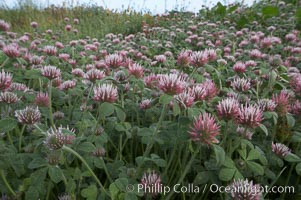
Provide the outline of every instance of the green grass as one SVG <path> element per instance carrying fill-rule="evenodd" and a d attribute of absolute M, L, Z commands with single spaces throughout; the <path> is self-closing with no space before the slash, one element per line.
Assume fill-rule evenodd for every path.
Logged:
<path fill-rule="evenodd" d="M 150 24 L 154 24 L 154 19 L 151 15 L 139 13 L 134 11 L 126 10 L 121 12 L 108 10 L 98 6 L 92 5 L 77 6 L 69 8 L 51 6 L 43 9 L 36 6 L 22 5 L 15 8 L 0 7 L 0 18 L 10 23 L 11 27 L 10 31 L 21 33 L 28 32 L 32 32 L 33 29 L 31 28 L 30 23 L 34 21 L 38 22 L 40 31 L 44 31 L 51 28 L 54 32 L 63 30 L 66 24 L 70 23 L 72 27 L 78 29 L 78 34 L 75 38 L 80 38 L 88 36 L 92 37 L 101 38 L 108 33 L 114 33 L 129 34 L 141 31 L 143 22 Z M 81 22 L 77 25 L 73 24 L 73 19 L 78 18 Z M 63 22 L 65 17 L 71 18 L 69 22 Z"/>

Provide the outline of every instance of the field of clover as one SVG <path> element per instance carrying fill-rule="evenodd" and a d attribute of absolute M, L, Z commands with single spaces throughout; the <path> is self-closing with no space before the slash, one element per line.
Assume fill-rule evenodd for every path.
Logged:
<path fill-rule="evenodd" d="M 142 23 L 142 31 L 129 35 L 109 33 L 103 38 L 77 37 L 77 27 L 82 19 L 63 17 L 61 30 L 39 29 L 39 19 L 32 20 L 29 32 L 12 32 L 10 21 L 0 20 L 0 191 L 2 200 L 21 199 L 32 200 L 111 199 L 115 200 L 158 199 L 223 199 L 246 200 L 273 199 L 300 199 L 301 151 L 301 125 L 300 121 L 301 107 L 301 75 L 300 71 L 301 45 L 300 31 L 301 9 L 297 9 L 296 4 L 280 1 L 263 1 L 248 8 L 239 4 L 226 7 L 219 3 L 211 9 L 204 8 L 197 14 L 177 12 L 154 16 L 155 24 Z M 212 192 L 210 185 L 227 187 L 229 192 Z M 172 190 L 164 194 L 160 188 L 168 185 Z M 282 189 L 291 185 L 290 191 Z M 246 190 L 234 190 L 238 188 L 246 188 Z"/>

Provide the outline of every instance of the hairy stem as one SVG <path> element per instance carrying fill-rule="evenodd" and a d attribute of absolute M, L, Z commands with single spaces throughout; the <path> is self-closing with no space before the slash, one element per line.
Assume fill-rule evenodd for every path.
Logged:
<path fill-rule="evenodd" d="M 10 58 L 8 56 L 5 61 L 1 64 L 0 68 L 3 68 L 7 62 L 8 62 Z"/>
<path fill-rule="evenodd" d="M 50 80 L 48 89 L 49 101 L 49 115 L 51 126 L 54 127 L 54 123 L 52 113 L 52 80 L 51 82 Z"/>
<path fill-rule="evenodd" d="M 108 171 L 104 161 L 103 158 L 100 158 L 104 169 L 105 173 L 106 174 L 108 179 L 109 179 L 110 183 L 114 182 L 113 181 Z"/>
<path fill-rule="evenodd" d="M 0 175 L 5 185 L 11 194 L 15 197 L 16 197 L 16 194 L 8 182 L 4 174 L 4 170 L 1 170 Z"/>
<path fill-rule="evenodd" d="M 82 156 L 72 149 L 66 146 L 62 146 L 64 147 L 62 149 L 72 154 L 78 158 L 85 166 L 90 173 L 101 189 L 106 195 L 110 197 L 110 194 L 107 192 L 102 184 L 93 171 L 85 160 Z"/>
<path fill-rule="evenodd" d="M 151 141 L 150 142 L 147 146 L 145 151 L 143 155 L 145 157 L 149 156 L 149 154 L 154 144 L 154 139 L 157 135 L 159 131 L 159 129 L 163 121 L 164 117 L 166 113 L 167 107 L 169 105 L 165 104 L 163 107 L 163 109 L 162 109 L 160 117 L 156 127 L 152 135 Z"/>
<path fill-rule="evenodd" d="M 26 126 L 25 123 L 22 127 L 19 138 L 19 145 L 18 148 L 19 146 L 19 151 L 21 151 L 22 146 L 23 134 Z"/>
<path fill-rule="evenodd" d="M 188 173 L 191 168 L 192 164 L 194 161 L 196 156 L 199 152 L 200 151 L 195 151 L 191 157 L 190 160 L 186 166 L 181 176 L 176 183 L 178 184 L 182 183 L 182 182 Z M 175 191 L 173 190 L 167 195 L 166 200 L 169 200 L 171 198 Z"/>

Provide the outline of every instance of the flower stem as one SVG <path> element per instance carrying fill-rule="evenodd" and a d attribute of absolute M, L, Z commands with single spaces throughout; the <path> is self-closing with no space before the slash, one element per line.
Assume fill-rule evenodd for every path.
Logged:
<path fill-rule="evenodd" d="M 97 183 L 101 189 L 106 195 L 110 197 L 110 194 L 107 192 L 102 184 L 93 171 L 85 160 L 82 156 L 72 149 L 66 146 L 62 146 L 64 147 L 62 149 L 72 154 L 78 158 L 85 166 L 91 174 L 94 179 Z"/>
<path fill-rule="evenodd" d="M 47 133 L 42 130 L 37 124 L 34 124 L 34 127 L 38 129 L 43 135 L 47 135 Z"/>
<path fill-rule="evenodd" d="M 8 130 L 7 135 L 8 139 L 11 145 L 14 146 L 13 141 L 11 137 L 10 132 Z"/>
<path fill-rule="evenodd" d="M 260 84 L 257 80 L 256 87 L 256 96 L 258 102 L 259 99 L 259 94 Z"/>
<path fill-rule="evenodd" d="M 22 127 L 19 138 L 19 145 L 18 148 L 19 146 L 19 151 L 21 151 L 22 144 L 23 134 L 26 126 L 25 123 Z"/>
<path fill-rule="evenodd" d="M 104 169 L 105 173 L 106 174 L 108 179 L 109 179 L 110 183 L 114 182 L 113 181 L 108 171 L 104 161 L 103 158 L 100 158 Z"/>
<path fill-rule="evenodd" d="M 152 137 L 150 142 L 147 146 L 145 151 L 143 155 L 145 157 L 149 156 L 149 154 L 154 144 L 154 139 L 158 133 L 158 132 L 163 120 L 166 113 L 167 108 L 168 104 L 164 104 L 163 109 L 162 109 L 160 117 L 156 127 L 152 135 Z"/>
<path fill-rule="evenodd" d="M 0 175 L 5 185 L 11 194 L 15 197 L 18 196 L 16 194 L 8 182 L 4 174 L 4 170 L 1 170 Z"/>
<path fill-rule="evenodd" d="M 49 200 L 50 193 L 52 189 L 52 185 L 51 181 L 48 185 L 46 197 L 46 200 Z"/>
<path fill-rule="evenodd" d="M 189 161 L 184 170 L 184 171 L 179 179 L 176 183 L 179 184 L 182 182 L 188 173 L 191 167 L 192 163 L 193 163 L 196 156 L 199 152 L 200 151 L 195 151 L 191 157 L 190 161 Z M 172 196 L 175 191 L 173 190 L 167 195 L 166 200 L 169 200 Z"/>
<path fill-rule="evenodd" d="M 271 189 L 278 180 L 279 178 L 285 170 L 287 167 L 284 167 L 273 182 L 269 185 L 269 191 Z M 265 193 L 263 197 L 265 198 L 268 193 Z"/>
<path fill-rule="evenodd" d="M 124 94 L 122 90 L 121 93 L 121 107 L 124 108 Z"/>
<path fill-rule="evenodd" d="M 230 122 L 226 122 L 225 128 L 224 131 L 224 137 L 221 143 L 221 145 L 222 145 L 225 150 L 227 148 L 225 148 L 227 144 L 228 132 L 228 123 Z"/>
<path fill-rule="evenodd" d="M 192 72 L 189 77 L 189 79 L 191 79 L 196 71 L 197 71 L 198 68 L 196 67 L 195 66 Z"/>
<path fill-rule="evenodd" d="M 8 62 L 10 58 L 8 56 L 5 61 L 1 64 L 0 68 L 3 68 L 7 62 Z"/>
<path fill-rule="evenodd" d="M 120 134 L 119 143 L 119 160 L 122 160 L 122 153 L 123 149 L 122 146 L 123 148 L 122 141 L 122 134 Z"/>
<path fill-rule="evenodd" d="M 171 155 L 167 164 L 165 168 L 165 170 L 163 174 L 164 174 L 168 173 L 166 172 L 169 171 L 169 167 L 171 166 L 174 156 L 175 155 L 178 148 L 176 147 L 178 146 L 174 146 L 172 150 Z"/>
<path fill-rule="evenodd" d="M 292 173 L 295 168 L 296 163 L 292 163 L 290 168 L 289 171 L 288 175 L 285 182 L 285 186 L 287 186 L 288 185 L 291 178 Z M 285 199 L 286 194 L 284 193 L 281 194 L 281 199 Z"/>
<path fill-rule="evenodd" d="M 52 113 L 52 80 L 50 80 L 48 89 L 49 101 L 49 116 L 51 125 L 54 129 L 54 123 Z"/>
<path fill-rule="evenodd" d="M 162 109 L 160 117 L 156 127 L 153 133 L 149 143 L 148 144 L 143 154 L 143 157 L 148 157 L 152 148 L 154 144 L 154 139 L 158 133 L 158 131 L 161 125 L 165 115 L 167 108 L 168 104 L 164 104 L 163 109 Z M 137 173 L 140 173 L 141 168 L 143 163 L 142 163 L 138 165 L 137 169 Z M 142 148 L 143 150 L 143 145 Z"/>

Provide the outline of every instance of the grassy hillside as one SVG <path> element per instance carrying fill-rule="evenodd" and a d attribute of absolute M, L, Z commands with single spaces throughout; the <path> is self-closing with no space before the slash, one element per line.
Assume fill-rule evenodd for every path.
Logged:
<path fill-rule="evenodd" d="M 58 7 L 52 6 L 44 9 L 23 5 L 19 7 L 11 9 L 5 8 L 0 8 L 0 18 L 10 22 L 11 26 L 11 31 L 18 32 L 33 32 L 30 23 L 34 21 L 37 21 L 39 25 L 39 30 L 43 31 L 50 29 L 56 32 L 61 32 L 64 28 L 66 24 L 70 23 L 73 29 L 77 29 L 78 33 L 74 38 L 89 36 L 92 37 L 104 37 L 105 34 L 110 33 L 119 33 L 128 34 L 135 33 L 142 30 L 142 23 L 144 22 L 152 24 L 155 20 L 148 14 L 143 14 L 128 10 L 121 12 L 106 10 L 101 7 L 93 5 L 78 6 L 70 8 L 64 7 Z M 80 19 L 80 23 L 76 24 L 72 23 L 74 19 Z M 63 19 L 68 18 L 72 21 L 67 22 Z"/>

